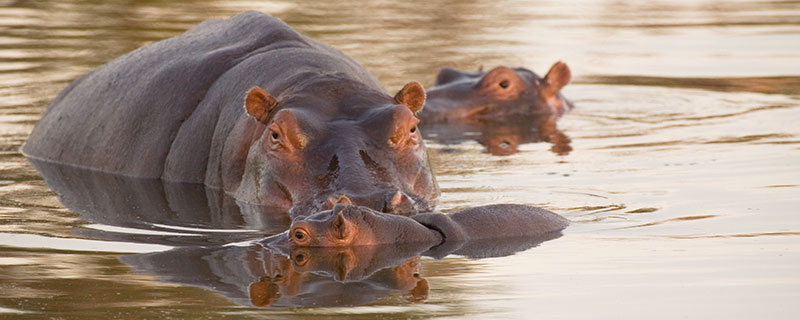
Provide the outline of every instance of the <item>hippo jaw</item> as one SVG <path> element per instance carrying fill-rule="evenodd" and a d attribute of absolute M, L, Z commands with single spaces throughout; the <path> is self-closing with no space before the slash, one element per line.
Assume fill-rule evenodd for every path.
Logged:
<path fill-rule="evenodd" d="M 324 112 L 312 112 L 292 105 L 309 105 L 306 95 L 280 102 L 258 87 L 251 89 L 245 104 L 248 114 L 265 127 L 259 138 L 250 145 L 240 185 L 235 191 L 237 200 L 285 209 L 291 217 L 305 216 L 331 208 L 338 203 L 360 205 L 382 212 L 410 215 L 420 211 L 427 212 L 435 205 L 439 192 L 417 124 L 419 120 L 414 116 L 424 103 L 424 90 L 417 83 L 410 83 L 392 99 L 387 96 L 373 94 L 359 101 L 356 97 L 347 102 L 364 107 L 347 106 L 347 114 L 341 115 L 336 114 L 343 106 L 319 106 Z"/>

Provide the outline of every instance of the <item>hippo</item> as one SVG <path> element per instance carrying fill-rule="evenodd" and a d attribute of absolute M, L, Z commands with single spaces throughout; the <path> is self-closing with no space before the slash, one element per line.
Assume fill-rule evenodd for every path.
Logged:
<path fill-rule="evenodd" d="M 411 216 L 391 215 L 360 206 L 337 204 L 333 209 L 322 211 L 310 216 L 295 219 L 288 231 L 257 241 L 260 246 L 275 248 L 296 247 L 334 247 L 367 246 L 393 244 L 424 244 L 429 250 L 438 247 L 447 247 L 446 255 L 474 241 L 493 241 L 506 238 L 552 238 L 569 225 L 569 221 L 557 214 L 541 208 L 514 204 L 498 204 L 464 209 L 451 214 L 433 213 L 422 213 Z M 444 256 L 428 252 L 424 255 Z"/>
<path fill-rule="evenodd" d="M 425 111 L 421 113 L 420 118 L 424 123 L 449 122 L 465 119 L 490 121 L 503 117 L 526 115 L 544 114 L 560 116 L 574 107 L 559 91 L 571 80 L 571 72 L 567 64 L 559 61 L 554 64 L 543 78 L 528 69 L 499 66 L 488 71 L 466 72 L 447 67 L 441 69 L 437 75 L 435 87 L 427 89 L 427 99 L 425 103 Z"/>
<path fill-rule="evenodd" d="M 430 167 L 425 146 L 417 126 L 425 100 L 425 91 L 418 82 L 409 82 L 394 95 L 389 95 L 378 81 L 360 65 L 339 51 L 302 35 L 278 19 L 262 13 L 250 11 L 222 20 L 208 20 L 178 36 L 146 45 L 99 67 L 69 84 L 51 103 L 33 130 L 22 151 L 28 158 L 136 178 L 159 179 L 165 182 L 195 183 L 223 191 L 240 202 L 274 208 L 293 217 L 307 215 L 340 203 L 350 203 L 389 213 L 408 214 L 433 210 L 439 195 L 439 189 Z"/>

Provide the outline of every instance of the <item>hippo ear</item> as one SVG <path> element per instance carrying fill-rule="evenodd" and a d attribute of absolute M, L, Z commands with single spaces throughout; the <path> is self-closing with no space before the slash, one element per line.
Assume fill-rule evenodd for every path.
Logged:
<path fill-rule="evenodd" d="M 394 100 L 396 103 L 406 105 L 415 115 L 423 108 L 425 101 L 426 97 L 426 93 L 421 84 L 415 81 L 413 81 L 408 83 L 395 95 Z"/>
<path fill-rule="evenodd" d="M 410 302 L 414 303 L 418 303 L 427 300 L 429 293 L 429 285 L 427 280 L 423 278 L 419 278 L 419 280 L 414 288 L 408 291 L 406 295 L 406 299 Z"/>
<path fill-rule="evenodd" d="M 244 106 L 248 114 L 260 122 L 266 124 L 269 119 L 269 115 L 277 106 L 277 101 L 263 89 L 257 86 L 255 86 L 248 91 L 245 100 L 245 104 Z"/>
<path fill-rule="evenodd" d="M 252 305 L 256 307 L 263 307 L 268 306 L 274 303 L 281 295 L 278 286 L 269 279 L 266 277 L 258 282 L 251 283 L 249 287 L 249 294 Z"/>
<path fill-rule="evenodd" d="M 544 78 L 544 84 L 540 90 L 545 98 L 550 98 L 556 95 L 560 89 L 567 85 L 571 79 L 571 72 L 566 63 L 559 61 L 552 66 Z"/>
<path fill-rule="evenodd" d="M 337 217 L 335 218 L 333 226 L 334 228 L 333 232 L 336 237 L 340 239 L 345 239 L 348 233 L 348 223 L 341 210 L 337 213 Z"/>

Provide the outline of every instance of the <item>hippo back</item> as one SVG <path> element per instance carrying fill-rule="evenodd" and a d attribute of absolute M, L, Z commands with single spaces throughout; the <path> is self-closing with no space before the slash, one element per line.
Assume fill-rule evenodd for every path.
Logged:
<path fill-rule="evenodd" d="M 56 97 L 32 132 L 23 150 L 26 156 L 52 162 L 64 163 L 122 175 L 201 183 L 205 181 L 207 168 L 218 168 L 224 142 L 238 120 L 245 116 L 242 107 L 245 92 L 254 84 L 262 84 L 279 95 L 280 91 L 270 80 L 300 71 L 313 72 L 321 65 L 329 72 L 336 71 L 383 93 L 381 85 L 358 64 L 336 50 L 304 37 L 276 18 L 257 12 L 246 12 L 225 20 L 208 20 L 179 36 L 147 45 L 108 63 L 74 81 Z M 270 67 L 274 70 L 270 73 L 260 71 Z M 298 71 L 297 65 L 302 65 L 305 69 Z"/>

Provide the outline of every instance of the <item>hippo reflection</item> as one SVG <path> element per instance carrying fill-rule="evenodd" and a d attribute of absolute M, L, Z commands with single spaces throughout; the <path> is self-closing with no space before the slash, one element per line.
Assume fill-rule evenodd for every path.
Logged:
<path fill-rule="evenodd" d="M 120 176 L 71 166 L 33 160 L 31 162 L 50 188 L 59 196 L 59 200 L 71 211 L 80 214 L 83 220 L 104 225 L 151 231 L 146 233 L 136 232 L 116 232 L 90 228 L 75 228 L 74 232 L 79 235 L 107 240 L 140 243 L 162 244 L 172 246 L 222 244 L 283 231 L 290 225 L 291 220 L 278 208 L 254 205 L 236 200 L 218 190 L 208 188 L 201 184 L 171 183 L 156 179 L 143 179 Z"/>
<path fill-rule="evenodd" d="M 221 190 L 242 202 L 276 208 L 297 217 L 328 208 L 341 199 L 381 211 L 402 214 L 431 210 L 438 198 L 439 190 L 428 163 L 427 154 L 417 126 L 417 114 L 424 105 L 425 91 L 417 82 L 410 82 L 393 96 L 387 94 L 381 84 L 361 66 L 339 51 L 301 35 L 276 18 L 255 12 L 246 12 L 225 20 L 209 20 L 176 37 L 149 44 L 100 67 L 74 81 L 56 97 L 35 127 L 22 151 L 30 158 L 84 167 L 115 174 L 183 183 L 197 183 Z"/>
<path fill-rule="evenodd" d="M 263 207 L 240 202 L 202 184 L 175 184 L 156 179 L 138 179 L 34 160 L 32 162 L 50 188 L 56 192 L 63 204 L 86 220 L 104 225 L 131 228 L 130 232 L 108 228 L 76 226 L 74 232 L 79 235 L 102 240 L 167 245 L 175 248 L 162 252 L 124 255 L 120 259 L 140 272 L 154 275 L 167 282 L 201 287 L 217 292 L 242 305 L 281 308 L 304 306 L 332 306 L 369 304 L 380 299 L 399 296 L 413 303 L 427 299 L 429 285 L 421 266 L 428 263 L 449 265 L 455 262 L 450 259 L 421 262 L 419 257 L 426 256 L 439 259 L 452 254 L 474 258 L 507 256 L 531 248 L 542 242 L 559 237 L 561 232 L 540 232 L 526 237 L 510 236 L 482 240 L 456 241 L 411 242 L 400 244 L 319 248 L 284 245 L 266 246 L 230 246 L 231 242 L 240 241 L 248 243 L 254 239 L 286 230 L 292 225 L 285 214 Z M 484 213 L 483 218 L 505 215 L 495 205 L 464 210 Z M 352 213 L 367 215 L 380 213 L 359 207 L 336 204 L 334 209 L 357 208 Z M 381 214 L 387 217 L 411 220 L 408 216 Z M 278 238 L 288 239 L 285 233 L 280 233 Z M 322 215 L 340 211 L 326 210 Z M 526 226 L 521 220 L 516 226 Z"/>
<path fill-rule="evenodd" d="M 179 284 L 196 286 L 213 290 L 242 305 L 275 308 L 284 308 L 314 306 L 347 306 L 368 304 L 384 299 L 398 296 L 410 302 L 419 302 L 427 299 L 431 283 L 426 279 L 423 265 L 437 264 L 448 270 L 447 264 L 458 263 L 453 259 L 421 261 L 420 257 L 427 256 L 439 259 L 452 254 L 475 258 L 507 256 L 531 248 L 561 235 L 560 231 L 544 232 L 540 230 L 528 236 L 513 236 L 465 241 L 448 241 L 432 247 L 431 243 L 419 241 L 378 245 L 365 245 L 330 247 L 295 246 L 268 241 L 264 246 L 184 247 L 162 252 L 122 256 L 121 260 L 134 267 L 136 271 L 156 275 L 162 280 Z M 285 232 L 269 239 L 287 239 Z M 379 213 L 384 216 L 405 219 L 409 217 Z M 336 208 L 364 208 L 360 207 L 337 205 Z M 494 212 L 490 210 L 485 218 L 491 217 Z M 354 214 L 364 213 L 355 209 Z"/>
<path fill-rule="evenodd" d="M 493 155 L 505 156 L 517 153 L 519 146 L 526 143 L 541 142 L 547 142 L 551 144 L 550 150 L 557 155 L 567 155 L 572 151 L 571 140 L 565 133 L 557 128 L 557 116 L 545 114 L 540 114 L 527 117 L 503 117 L 492 120 L 476 120 L 466 119 L 456 120 L 446 123 L 421 124 L 426 138 L 444 144 L 455 144 L 467 141 L 476 141 L 485 147 L 485 151 Z"/>

